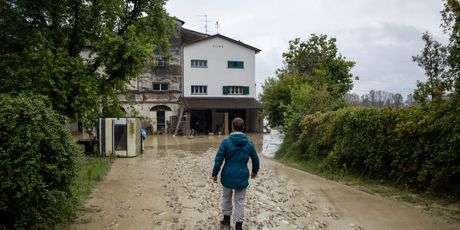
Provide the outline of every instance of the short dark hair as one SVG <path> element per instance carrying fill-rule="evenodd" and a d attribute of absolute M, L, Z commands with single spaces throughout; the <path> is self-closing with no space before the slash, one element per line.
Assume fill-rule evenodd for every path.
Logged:
<path fill-rule="evenodd" d="M 242 118 L 238 117 L 237 117 L 232 120 L 232 129 L 233 131 L 242 132 L 244 128 L 244 120 Z"/>

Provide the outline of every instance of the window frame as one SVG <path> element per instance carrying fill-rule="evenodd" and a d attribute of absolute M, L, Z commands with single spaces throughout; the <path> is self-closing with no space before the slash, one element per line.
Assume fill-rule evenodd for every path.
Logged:
<path fill-rule="evenodd" d="M 167 57 L 157 57 L 156 60 L 156 67 L 165 68 L 163 67 L 168 67 L 169 65 L 169 58 Z"/>
<path fill-rule="evenodd" d="M 208 68 L 208 60 L 200 59 L 191 59 L 190 66 L 192 68 Z M 204 65 L 200 65 L 201 62 Z M 196 65 L 193 64 L 195 63 Z"/>
<path fill-rule="evenodd" d="M 227 68 L 230 69 L 244 69 L 244 61 L 234 61 L 230 60 L 228 61 L 227 62 Z"/>
<path fill-rule="evenodd" d="M 223 94 L 226 95 L 248 95 L 250 94 L 249 87 L 250 86 L 223 86 Z"/>
<path fill-rule="evenodd" d="M 169 85 L 170 85 L 169 83 L 165 82 L 153 82 L 152 85 L 152 90 L 158 92 L 162 92 L 169 91 L 170 89 Z M 155 85 L 158 85 L 159 87 L 159 89 L 155 89 Z M 166 89 L 164 89 L 164 86 L 166 86 Z"/>
<path fill-rule="evenodd" d="M 207 85 L 191 85 L 191 95 L 206 95 L 208 94 L 207 89 Z M 202 92 L 199 92 L 200 91 Z"/>

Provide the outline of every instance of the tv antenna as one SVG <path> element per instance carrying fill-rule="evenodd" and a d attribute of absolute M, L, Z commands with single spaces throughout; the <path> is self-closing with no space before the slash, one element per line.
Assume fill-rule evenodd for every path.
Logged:
<path fill-rule="evenodd" d="M 208 34 L 208 21 L 209 23 L 208 19 L 207 14 L 203 14 L 205 15 L 201 15 L 199 16 L 204 17 L 204 21 L 205 25 L 204 28 L 205 26 L 205 33 Z"/>
<path fill-rule="evenodd" d="M 215 25 L 217 33 L 218 35 L 219 31 L 219 21 L 216 21 Z"/>

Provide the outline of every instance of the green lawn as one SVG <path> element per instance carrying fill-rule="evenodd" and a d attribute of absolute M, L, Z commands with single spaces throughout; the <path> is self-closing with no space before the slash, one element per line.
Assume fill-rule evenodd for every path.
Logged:
<path fill-rule="evenodd" d="M 85 201 L 91 193 L 96 184 L 104 179 L 104 178 L 109 171 L 113 162 L 116 159 L 112 157 L 100 157 L 84 156 L 82 158 L 76 181 L 75 192 L 77 192 L 80 205 L 83 205 Z"/>

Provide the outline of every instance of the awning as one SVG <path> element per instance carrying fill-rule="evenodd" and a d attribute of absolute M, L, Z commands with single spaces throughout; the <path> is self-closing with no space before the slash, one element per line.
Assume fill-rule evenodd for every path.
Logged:
<path fill-rule="evenodd" d="M 243 109 L 261 109 L 261 105 L 256 99 L 252 98 L 198 98 L 192 97 L 194 98 L 188 97 L 189 98 L 182 97 L 181 100 L 186 109 L 202 110 L 205 109 L 220 109 L 224 110 Z"/>

